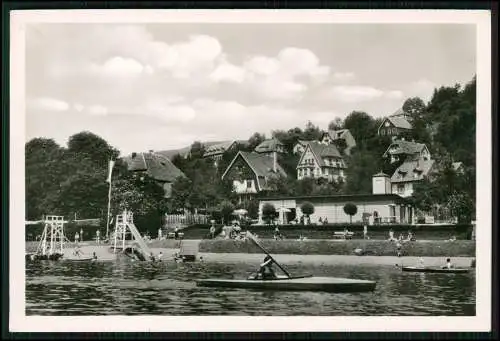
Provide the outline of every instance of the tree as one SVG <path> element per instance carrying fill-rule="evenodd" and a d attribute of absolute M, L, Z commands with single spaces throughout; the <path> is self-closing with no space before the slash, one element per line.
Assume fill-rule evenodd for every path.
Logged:
<path fill-rule="evenodd" d="M 195 141 L 191 146 L 189 157 L 191 159 L 200 159 L 202 158 L 205 151 L 205 147 L 204 146 L 201 142 L 197 141 Z"/>
<path fill-rule="evenodd" d="M 335 119 L 331 121 L 328 125 L 328 130 L 337 130 L 342 129 L 343 123 L 341 118 L 337 117 Z"/>
<path fill-rule="evenodd" d="M 314 205 L 310 202 L 304 202 L 300 207 L 303 214 L 308 218 L 313 214 L 315 210 Z"/>
<path fill-rule="evenodd" d="M 375 120 L 369 115 L 365 112 L 357 111 L 353 111 L 345 118 L 344 123 L 344 129 L 348 129 L 356 140 L 357 146 L 359 150 L 368 145 L 367 140 L 372 137 L 376 136 L 378 127 L 375 126 Z"/>
<path fill-rule="evenodd" d="M 345 213 L 350 216 L 350 224 L 352 224 L 352 218 L 357 212 L 357 206 L 353 203 L 346 203 L 343 208 Z"/>
<path fill-rule="evenodd" d="M 172 188 L 171 200 L 172 210 L 177 211 L 182 210 L 189 207 L 189 199 L 191 194 L 193 190 L 192 185 L 192 181 L 188 178 L 184 177 L 180 177 L 173 183 Z"/>
<path fill-rule="evenodd" d="M 223 220 L 223 224 L 226 223 L 228 223 L 230 220 L 234 210 L 234 206 L 231 202 L 227 201 L 223 201 L 220 206 L 220 208 L 221 216 Z"/>
<path fill-rule="evenodd" d="M 117 158 L 119 154 L 118 150 L 112 147 L 102 138 L 88 131 L 84 131 L 71 136 L 68 141 L 68 151 L 82 156 L 88 157 L 89 159 L 102 166 L 107 166 L 109 160 Z"/>
<path fill-rule="evenodd" d="M 278 216 L 278 212 L 276 210 L 275 206 L 269 203 L 267 203 L 263 205 L 262 210 L 262 217 L 264 221 L 268 224 L 269 224 Z"/>
<path fill-rule="evenodd" d="M 255 148 L 256 147 L 266 139 L 265 135 L 260 133 L 256 132 L 249 138 L 248 143 L 248 149 L 250 150 L 254 150 Z"/>

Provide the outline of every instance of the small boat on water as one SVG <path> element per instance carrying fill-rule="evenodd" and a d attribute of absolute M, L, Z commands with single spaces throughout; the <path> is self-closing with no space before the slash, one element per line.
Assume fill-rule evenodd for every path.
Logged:
<path fill-rule="evenodd" d="M 273 278 L 264 279 L 256 274 L 251 275 L 246 279 L 205 279 L 197 280 L 197 286 L 210 287 L 242 288 L 247 289 L 274 290 L 299 291 L 321 291 L 339 293 L 365 292 L 374 291 L 376 286 L 376 282 L 367 280 L 330 277 L 316 277 L 312 275 L 293 276 L 286 271 L 253 237 L 248 231 L 246 236 L 256 245 L 264 251 L 267 255 L 286 275 L 279 275 Z"/>
<path fill-rule="evenodd" d="M 295 277 L 279 276 L 275 279 L 244 279 L 240 280 L 218 279 L 206 279 L 197 281 L 197 286 L 212 287 L 240 288 L 249 289 L 274 290 L 299 291 L 320 291 L 340 293 L 365 292 L 369 292 L 374 290 L 376 286 L 376 282 L 372 281 L 342 278 L 326 277 L 317 277 L 310 275 L 305 276 L 297 276 Z"/>
<path fill-rule="evenodd" d="M 431 267 L 421 267 L 415 266 L 417 267 L 407 266 L 402 266 L 401 269 L 405 272 L 415 272 L 436 273 L 468 273 L 470 269 L 464 268 L 453 268 Z"/>

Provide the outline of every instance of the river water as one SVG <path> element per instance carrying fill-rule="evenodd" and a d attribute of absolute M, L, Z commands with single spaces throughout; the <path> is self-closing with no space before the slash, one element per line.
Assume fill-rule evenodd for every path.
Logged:
<path fill-rule="evenodd" d="M 68 261 L 28 263 L 26 271 L 26 315 L 33 315 L 254 315 L 281 316 L 285 315 L 330 316 L 354 315 L 361 316 L 383 315 L 402 316 L 421 315 L 444 316 L 475 316 L 475 273 L 457 274 L 405 273 L 390 265 L 314 264 L 291 265 L 286 268 L 293 274 L 311 273 L 315 275 L 375 280 L 377 284 L 376 291 L 369 293 L 339 294 L 316 292 L 255 291 L 242 289 L 223 289 L 196 287 L 195 280 L 205 278 L 245 278 L 257 265 L 251 262 L 207 262 L 185 263 L 166 262 L 158 263 L 134 262 L 121 260 L 104 262 L 72 262 Z"/>

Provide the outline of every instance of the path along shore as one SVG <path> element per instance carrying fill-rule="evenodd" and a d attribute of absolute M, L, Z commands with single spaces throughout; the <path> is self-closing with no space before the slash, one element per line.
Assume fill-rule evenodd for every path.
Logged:
<path fill-rule="evenodd" d="M 393 266 L 396 264 L 415 265 L 420 257 L 405 256 L 401 257 L 393 256 L 367 256 L 345 255 L 309 255 L 287 254 L 275 254 L 273 255 L 281 264 L 303 264 L 326 265 L 340 265 L 344 264 L 355 265 L 384 265 Z M 245 263 L 258 264 L 262 262 L 263 257 L 263 253 L 219 253 L 199 252 L 197 256 L 202 257 L 204 262 L 237 263 Z M 111 261 L 116 259 L 117 255 L 112 253 L 109 245 L 81 245 L 80 249 L 84 256 L 90 256 L 95 252 L 99 260 L 104 261 Z M 180 250 L 176 248 L 153 248 L 152 246 L 151 251 L 156 255 L 162 252 L 164 261 L 173 260 L 174 254 Z M 474 257 L 451 257 L 454 264 L 460 267 L 469 267 Z M 436 266 L 443 265 L 446 260 L 442 257 L 423 257 L 426 266 Z M 78 258 L 73 255 L 74 248 L 66 248 L 64 251 L 64 259 Z"/>

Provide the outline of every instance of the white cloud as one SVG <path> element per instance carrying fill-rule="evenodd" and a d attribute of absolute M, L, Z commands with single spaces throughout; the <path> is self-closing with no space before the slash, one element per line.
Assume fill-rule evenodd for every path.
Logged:
<path fill-rule="evenodd" d="M 35 99 L 31 102 L 31 106 L 36 109 L 42 110 L 53 111 L 67 111 L 70 107 L 68 103 L 64 101 L 48 97 L 41 97 Z"/>
<path fill-rule="evenodd" d="M 279 61 L 275 58 L 271 58 L 264 56 L 255 56 L 245 61 L 243 65 L 245 69 L 258 75 L 270 76 L 278 72 L 280 68 Z"/>
<path fill-rule="evenodd" d="M 109 59 L 101 66 L 93 65 L 93 71 L 97 72 L 101 72 L 109 76 L 116 77 L 138 76 L 138 75 L 142 74 L 145 69 L 143 65 L 136 60 L 132 58 L 127 58 L 116 56 Z M 152 72 L 151 68 L 147 69 Z"/>
<path fill-rule="evenodd" d="M 390 90 L 392 91 L 388 91 L 384 94 L 387 98 L 392 99 L 399 99 L 403 97 L 403 92 L 399 90 Z"/>
<path fill-rule="evenodd" d="M 224 81 L 228 82 L 241 83 L 245 80 L 245 70 L 242 68 L 229 63 L 223 63 L 218 66 L 210 75 L 210 79 L 216 82 L 220 82 Z"/>
<path fill-rule="evenodd" d="M 365 86 L 345 86 L 334 86 L 331 91 L 336 98 L 341 101 L 348 102 L 368 101 L 384 96 L 384 91 L 380 90 L 373 87 Z"/>

